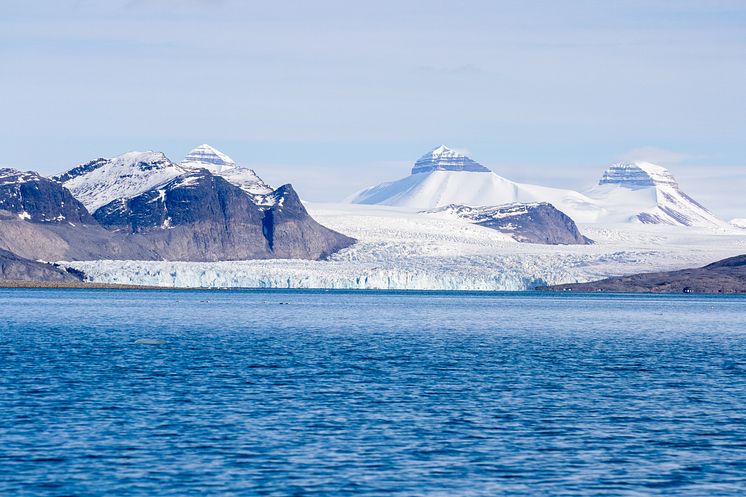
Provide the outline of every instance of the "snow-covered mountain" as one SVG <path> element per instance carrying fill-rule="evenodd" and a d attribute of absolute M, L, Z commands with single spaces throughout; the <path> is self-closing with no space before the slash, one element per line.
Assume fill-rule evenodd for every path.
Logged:
<path fill-rule="evenodd" d="M 466 156 L 442 145 L 421 157 L 415 164 L 410 175 L 397 181 L 381 184 L 359 192 L 348 200 L 357 204 L 373 204 L 430 209 L 455 204 L 477 207 L 482 206 L 493 206 L 514 203 L 548 202 L 572 217 L 575 221 L 590 222 L 597 220 L 599 209 L 592 200 L 577 192 L 567 190 L 517 183 L 502 177 Z"/>
<path fill-rule="evenodd" d="M 467 157 L 441 145 L 420 158 L 414 165 L 411 175 L 397 181 L 386 183 L 361 191 L 349 199 L 354 204 L 373 204 L 430 209 L 456 204 L 473 207 L 496 206 L 514 203 L 549 203 L 579 223 L 628 223 L 663 224 L 721 229 L 730 229 L 730 226 L 682 191 L 672 174 L 664 167 L 647 162 L 617 163 L 605 171 L 597 186 L 584 193 L 574 191 L 514 182 L 502 177 Z"/>
<path fill-rule="evenodd" d="M 53 178 L 66 188 L 93 213 L 99 208 L 115 200 L 135 197 L 184 173 L 183 169 L 170 161 L 163 153 L 150 151 L 144 152 L 133 151 L 108 159 L 101 158 L 79 166 Z"/>
<path fill-rule="evenodd" d="M 595 200 L 604 209 L 603 222 L 636 222 L 646 224 L 663 224 L 712 228 L 728 228 L 728 224 L 721 220 L 692 198 L 681 190 L 675 178 L 666 168 L 646 161 L 614 164 L 605 171 L 597 186 L 586 192 L 587 196 Z"/>
<path fill-rule="evenodd" d="M 746 218 L 738 218 L 730 220 L 730 224 L 738 228 L 745 229 L 746 229 Z"/>
<path fill-rule="evenodd" d="M 269 195 L 274 190 L 268 185 L 251 169 L 238 166 L 232 158 L 207 144 L 202 144 L 189 152 L 180 164 L 185 170 L 206 169 L 215 175 L 220 176 L 255 197 L 256 201 L 263 204 L 266 200 L 258 197 Z"/>
<path fill-rule="evenodd" d="M 131 152 L 109 159 L 98 159 L 76 167 L 47 181 L 78 199 L 92 215 L 97 228 L 102 228 L 122 239 L 133 240 L 154 256 L 169 260 L 233 260 L 283 258 L 314 259 L 323 258 L 353 243 L 352 239 L 321 226 L 309 216 L 291 185 L 284 185 L 276 190 L 269 187 L 250 169 L 238 167 L 231 158 L 208 145 L 203 145 L 191 151 L 182 164 L 174 164 L 161 152 Z"/>
<path fill-rule="evenodd" d="M 264 203 L 262 197 L 270 194 L 273 190 L 257 176 L 253 170 L 238 166 L 230 157 L 208 145 L 204 144 L 192 150 L 180 164 L 173 163 L 162 152 L 129 152 L 110 159 L 101 158 L 79 166 L 53 178 L 67 188 L 81 201 L 91 213 L 114 200 L 129 199 L 140 195 L 181 175 L 201 169 L 207 169 L 211 174 L 222 177 L 251 195 L 260 203 Z"/>

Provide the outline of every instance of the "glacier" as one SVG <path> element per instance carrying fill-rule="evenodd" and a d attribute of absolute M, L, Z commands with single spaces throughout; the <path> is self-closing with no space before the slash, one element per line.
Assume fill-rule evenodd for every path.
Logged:
<path fill-rule="evenodd" d="M 280 260 L 258 260 L 225 262 L 101 261 L 65 262 L 67 266 L 84 271 L 89 281 L 167 287 L 204 288 L 295 288 L 507 291 L 529 290 L 538 285 L 591 281 L 611 276 L 651 271 L 673 270 L 698 266 L 746 252 L 746 231 L 716 232 L 712 230 L 663 225 L 625 224 L 580 224 L 581 231 L 597 243 L 590 245 L 551 246 L 516 242 L 508 235 L 459 219 L 434 218 L 411 209 L 395 207 L 340 204 L 305 204 L 312 216 L 325 226 L 358 239 L 358 243 L 335 254 L 325 261 Z"/>

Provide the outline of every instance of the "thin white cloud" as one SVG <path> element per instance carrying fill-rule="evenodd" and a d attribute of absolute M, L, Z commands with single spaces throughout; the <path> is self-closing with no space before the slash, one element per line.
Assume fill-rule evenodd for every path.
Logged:
<path fill-rule="evenodd" d="M 680 163 L 692 158 L 689 154 L 652 146 L 645 146 L 630 150 L 619 157 L 619 161 L 645 161 L 663 164 L 675 164 Z"/>

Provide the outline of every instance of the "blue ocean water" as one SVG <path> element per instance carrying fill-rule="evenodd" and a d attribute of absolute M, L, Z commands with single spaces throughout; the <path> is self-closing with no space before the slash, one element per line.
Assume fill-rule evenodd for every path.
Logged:
<path fill-rule="evenodd" d="M 746 495 L 746 298 L 736 297 L 273 291 L 32 290 L 0 290 L 0 496 L 391 495 L 495 496 L 500 495 Z"/>

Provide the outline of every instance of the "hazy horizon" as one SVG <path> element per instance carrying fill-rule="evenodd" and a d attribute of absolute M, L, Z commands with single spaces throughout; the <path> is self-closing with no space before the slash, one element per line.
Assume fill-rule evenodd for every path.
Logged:
<path fill-rule="evenodd" d="M 0 56 L 5 118 L 0 126 L 1 165 L 53 174 L 100 156 L 109 157 L 131 150 L 160 150 L 177 162 L 194 146 L 209 142 L 274 185 L 291 181 L 305 199 L 337 201 L 364 187 L 404 177 L 418 157 L 441 143 L 462 151 L 510 180 L 581 190 L 595 183 L 608 165 L 621 160 L 646 159 L 668 167 L 688 193 L 723 218 L 746 217 L 742 193 L 746 187 L 746 97 L 746 5 L 738 1 L 627 2 L 522 2 L 384 1 L 360 6 L 340 1 L 259 3 L 224 0 L 136 0 L 107 2 L 106 7 L 87 0 L 24 2 L 10 0 L 0 5 Z"/>

